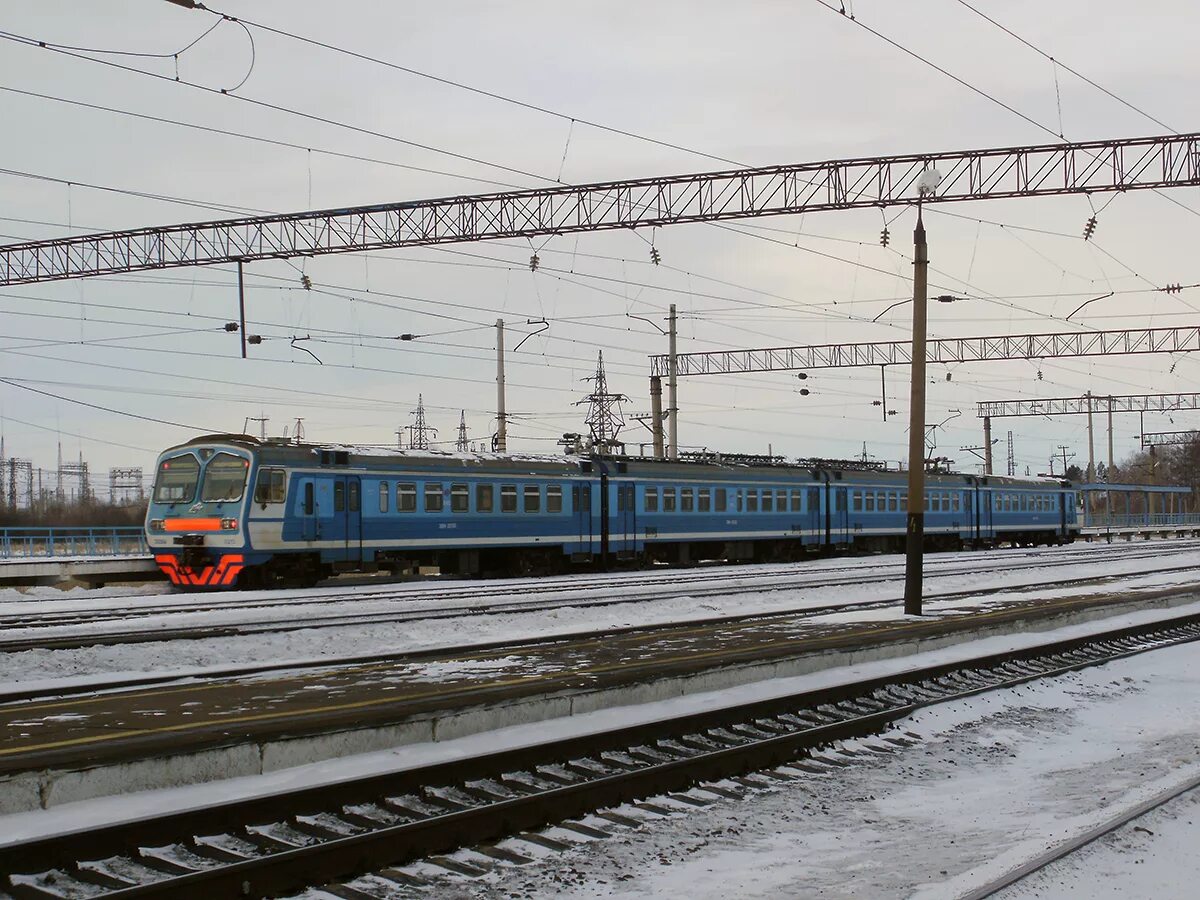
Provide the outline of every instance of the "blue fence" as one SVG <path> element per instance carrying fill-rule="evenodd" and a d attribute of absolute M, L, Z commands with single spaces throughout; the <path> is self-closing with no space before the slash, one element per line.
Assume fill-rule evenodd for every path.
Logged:
<path fill-rule="evenodd" d="M 62 557 L 147 555 L 149 551 L 142 526 L 118 526 L 114 527 L 18 527 L 0 528 L 0 559 L 20 559 Z"/>
<path fill-rule="evenodd" d="M 1096 529 L 1129 529 L 1162 527 L 1189 528 L 1200 528 L 1200 513 L 1157 513 L 1109 514 L 1101 512 L 1083 515 L 1081 522 L 1083 528 Z"/>

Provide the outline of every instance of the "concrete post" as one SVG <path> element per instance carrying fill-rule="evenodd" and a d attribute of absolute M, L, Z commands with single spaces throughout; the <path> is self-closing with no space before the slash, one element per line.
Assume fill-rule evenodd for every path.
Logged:
<path fill-rule="evenodd" d="M 669 310 L 669 341 L 668 402 L 669 432 L 667 452 L 669 459 L 678 459 L 678 404 L 677 381 L 678 372 L 677 351 L 677 321 L 676 304 L 671 304 Z"/>
<path fill-rule="evenodd" d="M 664 438 L 662 400 L 662 385 L 660 376 L 651 376 L 650 381 L 650 390 L 653 445 L 653 456 L 657 459 L 664 459 Z"/>
<path fill-rule="evenodd" d="M 985 474 L 989 475 L 993 474 L 993 459 L 991 429 L 991 417 L 985 416 L 983 420 L 984 432 L 984 436 Z"/>
<path fill-rule="evenodd" d="M 904 608 L 907 615 L 922 615 L 925 458 L 926 348 L 927 326 L 927 287 L 928 253 L 926 233 L 918 203 L 918 216 L 914 234 L 914 284 L 910 400 L 910 430 L 909 434 L 906 557 Z"/>
<path fill-rule="evenodd" d="M 506 407 L 505 384 L 504 355 L 504 323 L 502 319 L 498 319 L 496 323 L 497 335 L 497 428 L 496 451 L 500 453 L 507 453 L 506 436 Z"/>

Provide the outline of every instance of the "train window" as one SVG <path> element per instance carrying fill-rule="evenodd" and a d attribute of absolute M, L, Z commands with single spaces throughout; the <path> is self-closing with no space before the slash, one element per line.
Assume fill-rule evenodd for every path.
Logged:
<path fill-rule="evenodd" d="M 727 509 L 727 490 L 724 488 L 717 488 L 715 491 L 715 511 L 720 512 L 725 512 Z"/>
<path fill-rule="evenodd" d="M 907 513 L 907 493 L 901 493 L 898 498 L 899 507 L 899 511 Z"/>
<path fill-rule="evenodd" d="M 807 506 L 810 513 L 819 511 L 819 491 L 815 488 L 809 488 L 807 491 Z"/>
<path fill-rule="evenodd" d="M 398 483 L 396 489 L 397 496 L 396 503 L 397 511 L 403 513 L 417 511 L 417 491 L 416 484 L 412 483 Z"/>
<path fill-rule="evenodd" d="M 361 507 L 360 488 L 360 482 L 356 480 L 349 482 L 349 511 L 354 512 L 359 512 Z"/>
<path fill-rule="evenodd" d="M 711 489 L 707 488 L 702 488 L 698 490 L 698 511 L 704 513 L 711 512 Z"/>
<path fill-rule="evenodd" d="M 561 485 L 549 485 L 546 490 L 546 511 L 549 513 L 561 513 L 563 510 L 563 494 Z M 632 508 L 632 504 L 629 504 L 627 508 Z"/>
<path fill-rule="evenodd" d="M 954 493 L 952 496 L 952 509 L 956 512 L 960 511 L 961 507 L 961 495 L 958 493 Z"/>
<path fill-rule="evenodd" d="M 469 512 L 469 498 L 470 492 L 468 484 L 452 484 L 450 490 L 451 512 Z"/>
<path fill-rule="evenodd" d="M 680 512 L 694 512 L 694 491 L 690 488 L 684 488 L 680 490 Z"/>
<path fill-rule="evenodd" d="M 790 492 L 790 512 L 798 512 L 802 511 L 803 505 L 803 493 L 797 489 Z"/>
<path fill-rule="evenodd" d="M 154 491 L 154 502 L 165 503 L 190 502 L 194 497 L 199 475 L 199 464 L 195 457 L 190 454 L 184 454 L 163 461 L 160 465 Z"/>
<path fill-rule="evenodd" d="M 894 492 L 888 492 L 888 511 L 894 512 L 898 510 L 898 495 Z"/>
<path fill-rule="evenodd" d="M 312 481 L 307 481 L 304 486 L 304 492 L 303 511 L 305 515 L 313 515 L 315 507 L 314 498 L 314 485 Z"/>
<path fill-rule="evenodd" d="M 875 495 L 872 491 L 865 494 L 865 505 L 864 510 L 867 512 L 874 512 L 876 507 L 875 500 Z"/>
<path fill-rule="evenodd" d="M 231 502 L 239 500 L 243 494 L 249 467 L 249 461 L 233 454 L 220 452 L 214 455 L 207 465 L 204 476 L 204 481 L 201 493 L 201 500 L 207 502 Z"/>
<path fill-rule="evenodd" d="M 259 470 L 254 497 L 255 502 L 264 504 L 284 503 L 286 488 L 286 471 L 279 468 L 263 468 Z"/>
<path fill-rule="evenodd" d="M 758 512 L 758 499 L 759 495 L 757 490 L 748 490 L 746 493 L 746 512 Z"/>
<path fill-rule="evenodd" d="M 441 483 L 426 483 L 424 486 L 424 507 L 426 512 L 441 512 L 444 508 L 444 502 L 443 487 Z"/>
<path fill-rule="evenodd" d="M 676 509 L 676 492 L 675 488 L 670 488 L 664 487 L 662 490 L 662 508 L 663 512 L 674 512 Z"/>
<path fill-rule="evenodd" d="M 776 491 L 776 509 L 781 512 L 787 510 L 787 491 L 781 489 Z"/>
<path fill-rule="evenodd" d="M 863 509 L 863 501 L 861 492 L 857 491 L 853 491 L 852 508 L 854 512 L 861 512 Z"/>
<path fill-rule="evenodd" d="M 735 492 L 735 508 L 738 513 L 742 512 L 743 508 L 743 499 L 742 492 L 739 490 Z"/>
<path fill-rule="evenodd" d="M 846 489 L 840 489 L 835 492 L 835 506 L 837 512 L 847 512 Z M 817 505 L 813 504 L 812 509 L 817 509 Z"/>
<path fill-rule="evenodd" d="M 388 482 L 380 482 L 378 490 L 379 513 L 384 513 L 388 512 L 390 488 Z"/>
<path fill-rule="evenodd" d="M 515 513 L 517 510 L 517 489 L 516 485 L 501 485 L 501 511 L 504 513 Z"/>
<path fill-rule="evenodd" d="M 493 511 L 493 506 L 494 490 L 493 485 L 487 484 L 478 484 L 476 487 L 476 511 L 482 513 L 489 513 Z"/>
<path fill-rule="evenodd" d="M 762 512 L 772 512 L 774 509 L 774 496 L 772 490 L 768 489 L 762 491 Z"/>
<path fill-rule="evenodd" d="M 334 512 L 345 512 L 345 483 L 339 480 L 334 483 Z"/>
<path fill-rule="evenodd" d="M 540 486 L 536 485 L 525 485 L 523 492 L 524 499 L 523 508 L 525 513 L 536 513 L 540 512 L 541 502 Z"/>
<path fill-rule="evenodd" d="M 930 492 L 926 491 L 924 494 L 924 511 L 928 512 L 932 511 L 931 502 L 931 497 Z"/>
<path fill-rule="evenodd" d="M 658 495 L 658 487 L 646 487 L 644 494 L 644 508 L 646 512 L 657 512 L 659 508 Z"/>

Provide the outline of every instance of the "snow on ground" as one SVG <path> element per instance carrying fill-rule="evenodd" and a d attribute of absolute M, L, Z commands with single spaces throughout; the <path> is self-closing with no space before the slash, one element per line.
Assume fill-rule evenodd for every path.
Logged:
<path fill-rule="evenodd" d="M 1200 675 L 1195 646 L 1185 644 L 1051 680 L 926 709 L 898 726 L 922 740 L 908 749 L 862 754 L 850 766 L 781 787 L 658 820 L 520 868 L 505 869 L 477 880 L 449 879 L 432 893 L 440 898 L 690 898 L 900 898 L 949 900 L 985 883 L 1048 848 L 1200 772 Z M 1200 865 L 1192 844 L 1200 804 L 1193 798 L 1159 814 L 1177 822 L 1156 845 L 1139 832 L 1118 836 L 1069 865 L 1010 892 L 1009 898 L 1111 897 L 1193 898 Z M 844 750 L 881 746 L 870 739 L 843 745 Z M 330 897 L 314 890 L 305 897 Z M 1106 893 L 1089 891 L 1102 883 Z"/>
<path fill-rule="evenodd" d="M 354 599 L 329 602 L 329 593 L 347 588 L 299 592 L 207 595 L 198 602 L 219 604 L 218 611 L 161 614 L 123 623 L 119 620 L 50 629 L 4 628 L 5 636 L 103 632 L 134 625 L 148 631 L 199 624 L 212 625 L 264 621 L 264 603 L 270 603 L 268 620 L 288 622 L 316 614 L 308 605 L 320 601 L 319 613 L 353 617 L 343 624 L 276 633 L 265 631 L 247 635 L 8 653 L 0 657 L 0 692 L 6 688 L 82 685 L 100 676 L 125 677 L 148 672 L 192 677 L 212 668 L 279 662 L 302 665 L 324 658 L 389 653 L 699 619 L 726 615 L 896 600 L 895 608 L 832 613 L 813 617 L 814 624 L 896 620 L 903 577 L 898 557 L 873 557 L 802 564 L 592 575 L 568 579 L 364 586 L 353 590 Z M 1121 576 L 1122 590 L 1145 590 L 1192 582 L 1191 567 L 1200 566 L 1200 548 L 1165 543 L 1122 546 L 1112 558 L 1108 547 L 1079 547 L 1044 553 L 1047 560 L 1070 559 L 1071 565 L 1016 567 L 1043 558 L 1040 551 L 1003 551 L 981 555 L 949 554 L 930 558 L 925 583 L 926 596 L 950 592 L 972 592 L 978 597 L 926 603 L 931 615 L 957 615 L 1014 600 L 1013 588 L 1051 583 L 1056 587 L 1020 592 L 1025 600 L 1092 592 L 1096 586 L 1062 586 L 1067 579 Z M 360 622 L 354 616 L 462 607 L 464 593 L 474 608 L 513 601 L 503 591 L 533 589 L 516 599 L 562 602 L 563 606 L 534 613 L 461 614 L 412 622 Z M 62 611 L 61 601 L 10 601 L 0 604 L 4 615 Z M 119 601 L 134 611 L 139 603 L 192 605 L 197 595 L 128 596 Z M 661 591 L 660 599 L 587 607 L 587 601 L 610 599 L 619 591 L 641 594 Z M 805 585 L 839 576 L 849 580 L 887 574 L 888 580 L 820 587 Z M 113 608 L 112 599 L 83 600 L 78 608 Z M 461 596 L 446 600 L 447 588 Z"/>
<path fill-rule="evenodd" d="M 1017 884 L 994 895 L 997 900 L 1127 900 L 1131 898 L 1170 898 L 1182 896 L 1180 888 L 1200 883 L 1200 859 L 1195 852 L 1200 836 L 1200 794 L 1199 790 L 1190 792 L 1141 817 L 1070 856 L 1052 864 Z M 1188 896 L 1195 896 L 1197 891 L 1193 889 Z"/>

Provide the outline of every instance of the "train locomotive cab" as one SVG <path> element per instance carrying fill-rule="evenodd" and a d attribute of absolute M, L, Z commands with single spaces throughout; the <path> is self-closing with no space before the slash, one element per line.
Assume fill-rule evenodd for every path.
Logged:
<path fill-rule="evenodd" d="M 175 586 L 187 588 L 227 588 L 234 585 L 248 561 L 245 522 L 249 507 L 249 486 L 255 463 L 257 440 L 243 435 L 209 435 L 166 450 L 159 457 L 145 524 L 147 541 L 158 565 Z"/>

